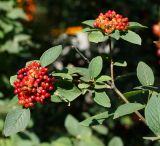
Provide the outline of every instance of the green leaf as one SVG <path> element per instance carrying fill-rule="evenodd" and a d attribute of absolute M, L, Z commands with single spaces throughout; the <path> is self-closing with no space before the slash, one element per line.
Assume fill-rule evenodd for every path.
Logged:
<path fill-rule="evenodd" d="M 0 31 L 0 39 L 3 39 L 5 35 L 4 32 Z"/>
<path fill-rule="evenodd" d="M 93 77 L 94 78 L 95 78 L 100 74 L 102 69 L 103 63 L 101 56 L 96 56 L 98 57 L 93 58 L 90 63 L 89 66 L 89 74 L 92 80 Z"/>
<path fill-rule="evenodd" d="M 66 73 L 53 73 L 52 75 L 56 77 L 60 77 L 64 79 L 72 80 L 73 79 L 72 76 Z"/>
<path fill-rule="evenodd" d="M 14 85 L 14 81 L 17 80 L 17 75 L 13 75 L 15 76 L 11 76 L 10 79 L 10 83 L 13 87 Z"/>
<path fill-rule="evenodd" d="M 90 42 L 96 43 L 103 42 L 105 38 L 102 32 L 98 31 L 92 31 L 91 33 L 90 31 L 88 38 Z"/>
<path fill-rule="evenodd" d="M 105 92 L 95 92 L 94 99 L 95 102 L 100 105 L 106 107 L 111 107 L 110 99 L 109 98 Z"/>
<path fill-rule="evenodd" d="M 78 138 L 88 136 L 92 135 L 91 134 L 91 130 L 87 127 L 85 127 L 79 124 L 79 121 L 72 116 L 73 115 L 68 115 L 66 119 L 65 120 L 65 127 L 70 134 Z"/>
<path fill-rule="evenodd" d="M 85 83 L 81 83 L 77 85 L 79 86 L 78 87 L 81 89 L 87 89 L 90 85 Z"/>
<path fill-rule="evenodd" d="M 102 83 L 100 82 L 105 82 L 111 80 L 111 77 L 106 75 L 103 75 L 99 77 L 96 81 L 97 82 Z"/>
<path fill-rule="evenodd" d="M 139 62 L 137 68 L 137 76 L 140 82 L 143 86 L 152 85 L 154 84 L 154 75 L 152 70 L 147 64 L 143 62 Z"/>
<path fill-rule="evenodd" d="M 126 33 L 121 35 L 121 39 L 122 39 L 129 42 L 134 44 L 141 45 L 141 41 L 142 41 L 140 36 L 134 32 L 129 30 L 128 29 L 128 33 L 127 31 Z"/>
<path fill-rule="evenodd" d="M 20 8 L 14 8 L 13 10 L 7 13 L 7 17 L 11 18 L 12 19 L 20 19 L 18 18 L 22 19 L 26 19 L 26 15 L 22 9 Z"/>
<path fill-rule="evenodd" d="M 118 30 L 115 30 L 114 32 L 109 35 L 111 37 L 117 40 L 121 39 L 120 38 L 120 34 Z"/>
<path fill-rule="evenodd" d="M 148 140 L 155 141 L 160 140 L 160 136 L 158 137 L 143 137 L 143 139 Z"/>
<path fill-rule="evenodd" d="M 160 136 L 160 94 L 154 93 L 153 93 L 150 99 L 147 104 L 146 108 L 145 109 L 145 117 L 147 124 L 152 131 L 157 135 Z"/>
<path fill-rule="evenodd" d="M 50 146 L 50 144 L 45 142 L 46 143 L 41 143 L 40 146 Z"/>
<path fill-rule="evenodd" d="M 81 95 L 81 91 L 74 85 L 73 84 L 73 83 L 66 81 L 62 81 L 58 86 L 56 91 L 59 96 L 67 100 L 68 101 L 72 101 L 77 98 L 77 97 Z"/>
<path fill-rule="evenodd" d="M 108 128 L 106 126 L 100 125 L 94 125 L 96 126 L 92 126 L 93 131 L 94 130 L 98 133 L 103 135 L 107 135 L 108 133 Z"/>
<path fill-rule="evenodd" d="M 95 84 L 94 89 L 103 89 L 110 88 L 110 86 L 106 84 Z"/>
<path fill-rule="evenodd" d="M 53 47 L 44 52 L 40 58 L 40 62 L 43 67 L 45 67 L 51 64 L 52 63 L 58 58 L 62 51 L 62 46 L 60 45 Z"/>
<path fill-rule="evenodd" d="M 51 95 L 51 101 L 57 103 L 62 102 L 62 101 L 59 96 L 55 95 Z"/>
<path fill-rule="evenodd" d="M 3 29 L 2 33 L 6 34 L 10 32 L 14 29 L 14 26 L 11 24 L 9 24 L 4 21 L 0 20 L 0 24 L 2 31 Z"/>
<path fill-rule="evenodd" d="M 68 74 L 73 75 L 74 74 L 78 74 L 82 76 L 89 77 L 89 72 L 88 68 L 76 67 L 68 67 L 67 70 L 68 70 Z"/>
<path fill-rule="evenodd" d="M 109 143 L 108 146 L 124 146 L 123 142 L 120 137 L 115 136 L 115 137 L 112 138 Z"/>
<path fill-rule="evenodd" d="M 88 26 L 93 27 L 93 25 L 95 21 L 96 20 L 85 20 L 87 21 L 83 21 L 82 24 L 84 24 Z"/>
<path fill-rule="evenodd" d="M 56 140 L 57 141 L 52 142 L 52 146 L 72 146 L 72 140 L 71 142 L 70 138 L 66 137 L 61 137 Z M 50 144 L 49 146 L 51 146 Z"/>
<path fill-rule="evenodd" d="M 103 123 L 105 119 L 106 120 L 109 116 L 108 111 L 101 113 L 94 116 L 90 117 L 85 120 L 81 122 L 79 123 L 84 126 L 88 126 L 99 125 Z"/>
<path fill-rule="evenodd" d="M 89 33 L 87 32 L 96 31 L 100 31 L 96 28 L 91 28 L 87 27 L 87 28 L 82 29 L 82 32 Z"/>
<path fill-rule="evenodd" d="M 135 96 L 142 93 L 144 91 L 140 90 L 136 90 L 132 91 L 126 92 L 125 91 L 124 96 L 128 98 L 130 97 Z"/>
<path fill-rule="evenodd" d="M 5 121 L 3 133 L 5 136 L 9 136 L 16 133 L 21 131 L 25 129 L 27 126 L 30 120 L 30 110 L 28 109 L 17 108 L 13 110 L 8 113 L 6 118 Z"/>
<path fill-rule="evenodd" d="M 136 28 L 147 28 L 147 27 L 137 22 L 129 22 L 129 26 L 128 27 L 129 29 Z"/>
<path fill-rule="evenodd" d="M 105 146 L 102 142 L 102 140 L 95 136 L 92 135 L 88 137 L 84 137 L 82 140 L 78 140 L 76 144 L 74 145 L 77 146 Z"/>
<path fill-rule="evenodd" d="M 17 104 L 18 104 L 18 96 L 16 95 L 9 101 L 8 106 L 8 107 L 12 107 Z"/>
<path fill-rule="evenodd" d="M 139 103 L 127 103 L 125 104 L 124 104 L 118 107 L 114 114 L 113 120 L 114 119 L 124 116 L 125 115 L 127 115 L 133 113 L 144 108 L 145 106 Z"/>
<path fill-rule="evenodd" d="M 88 27 L 83 29 L 82 28 L 82 32 L 90 32 L 92 30 Z"/>
<path fill-rule="evenodd" d="M 12 1 L 0 1 L 0 10 L 7 11 L 11 11 L 13 8 L 14 2 Z"/>
<path fill-rule="evenodd" d="M 114 66 L 125 67 L 127 66 L 127 62 L 125 61 L 121 62 L 123 61 L 119 62 L 121 61 L 117 62 L 116 63 L 115 61 Z"/>

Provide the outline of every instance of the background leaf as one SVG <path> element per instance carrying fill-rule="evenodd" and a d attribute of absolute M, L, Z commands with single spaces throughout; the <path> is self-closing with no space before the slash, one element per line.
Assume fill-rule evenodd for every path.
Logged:
<path fill-rule="evenodd" d="M 51 146 L 72 146 L 72 141 L 67 137 L 61 137 L 59 138 L 51 144 L 53 145 Z M 49 144 L 49 146 L 50 146 L 50 145 Z"/>
<path fill-rule="evenodd" d="M 113 137 L 110 141 L 108 145 L 109 146 L 124 146 L 123 143 L 123 142 L 120 137 Z"/>
<path fill-rule="evenodd" d="M 90 126 L 102 124 L 104 120 L 106 120 L 109 116 L 108 111 L 101 113 L 94 116 L 90 117 L 85 120 L 79 123 L 82 125 L 85 126 Z"/>
<path fill-rule="evenodd" d="M 17 108 L 13 110 L 8 113 L 5 121 L 3 133 L 5 136 L 9 136 L 16 133 L 21 131 L 25 129 L 28 124 L 30 120 L 30 110 L 28 109 Z"/>
<path fill-rule="evenodd" d="M 58 58 L 62 51 L 62 46 L 60 45 L 53 47 L 44 52 L 40 58 L 40 62 L 43 67 L 45 67 L 51 64 L 52 63 Z"/>
<path fill-rule="evenodd" d="M 14 85 L 14 81 L 17 80 L 17 75 L 13 75 L 15 76 L 11 76 L 10 79 L 10 83 L 13 87 Z"/>
<path fill-rule="evenodd" d="M 66 119 L 65 120 L 65 127 L 70 134 L 76 137 L 80 137 L 78 138 L 82 137 L 89 136 L 91 135 L 91 130 L 87 127 L 85 127 L 79 124 L 78 120 L 73 117 L 72 115 L 68 115 Z"/>

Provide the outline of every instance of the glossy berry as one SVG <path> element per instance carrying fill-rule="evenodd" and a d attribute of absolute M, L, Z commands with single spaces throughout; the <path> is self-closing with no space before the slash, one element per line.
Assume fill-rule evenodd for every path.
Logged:
<path fill-rule="evenodd" d="M 116 13 L 115 11 L 110 10 L 105 13 L 106 14 L 100 13 L 98 17 L 99 18 L 96 18 L 94 25 L 94 27 L 99 28 L 104 31 L 104 33 L 110 34 L 111 33 L 115 30 L 124 31 L 127 29 L 128 25 L 128 19 L 127 17 L 125 18 L 122 17 L 122 15 Z"/>
<path fill-rule="evenodd" d="M 55 80 L 54 77 L 48 75 L 48 68 L 42 67 L 41 66 L 39 62 L 33 61 L 24 68 L 20 69 L 17 74 L 17 79 L 14 83 L 14 94 L 18 95 L 18 103 L 26 108 L 32 107 L 36 102 L 44 103 L 45 99 L 49 98 L 50 97 L 50 93 L 54 88 L 54 86 L 53 85 Z"/>
<path fill-rule="evenodd" d="M 160 37 L 160 22 L 158 22 L 158 23 L 153 25 L 152 27 L 152 31 L 155 36 Z"/>

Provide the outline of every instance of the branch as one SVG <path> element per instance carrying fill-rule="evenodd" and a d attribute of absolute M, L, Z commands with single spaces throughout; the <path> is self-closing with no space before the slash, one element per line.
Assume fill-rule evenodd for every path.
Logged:
<path fill-rule="evenodd" d="M 77 47 L 73 46 L 71 48 L 75 49 L 77 52 L 84 60 L 86 62 L 89 64 L 89 62 L 88 58 L 83 55 Z"/>
<path fill-rule="evenodd" d="M 127 99 L 116 86 L 115 84 L 114 75 L 114 63 L 112 59 L 112 49 L 111 42 L 111 38 L 109 38 L 109 42 L 110 54 L 110 62 L 111 60 L 110 65 L 111 80 L 111 86 L 112 88 L 115 92 L 121 99 L 122 100 L 124 101 L 122 102 L 129 103 L 130 103 Z M 135 113 L 139 118 L 141 121 L 147 125 L 146 121 L 142 115 L 137 111 Z"/>

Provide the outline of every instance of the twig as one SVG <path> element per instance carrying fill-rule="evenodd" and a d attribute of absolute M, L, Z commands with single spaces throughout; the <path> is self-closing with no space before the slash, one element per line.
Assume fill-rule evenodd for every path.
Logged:
<path fill-rule="evenodd" d="M 111 42 L 111 38 L 109 38 L 109 42 L 110 54 L 110 62 L 111 60 L 110 65 L 111 80 L 111 84 L 112 90 L 114 90 L 117 95 L 124 101 L 122 102 L 129 103 L 130 103 L 127 99 L 116 86 L 115 84 L 114 77 L 114 63 L 112 59 L 112 49 Z M 135 113 L 143 123 L 147 124 L 146 121 L 142 115 L 137 111 Z"/>
<path fill-rule="evenodd" d="M 77 51 L 77 52 L 84 60 L 85 61 L 89 64 L 90 60 L 89 62 L 88 58 L 83 55 L 77 47 L 73 46 L 71 47 Z"/>

